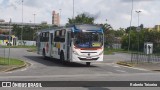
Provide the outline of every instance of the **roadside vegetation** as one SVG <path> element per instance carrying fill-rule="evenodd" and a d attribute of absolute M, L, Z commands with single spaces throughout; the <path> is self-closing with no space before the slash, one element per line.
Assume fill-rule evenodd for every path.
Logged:
<path fill-rule="evenodd" d="M 20 45 L 18 46 L 10 46 L 10 48 L 27 48 L 27 51 L 30 52 L 36 52 L 36 46 L 30 46 Z M 9 48 L 9 46 L 2 46 L 2 48 Z"/>
<path fill-rule="evenodd" d="M 115 52 L 128 53 L 128 51 L 123 49 L 117 49 L 105 48 L 104 50 L 104 54 L 107 55 L 114 54 L 114 52 Z"/>
<path fill-rule="evenodd" d="M 122 49 L 117 49 L 109 48 L 105 48 L 104 51 L 104 55 L 107 55 L 114 54 L 114 52 L 125 53 L 129 53 L 129 54 L 132 53 L 138 53 L 137 51 L 133 50 L 131 52 L 131 50 L 128 52 L 128 50 Z M 139 53 L 142 53 L 141 50 Z"/>
<path fill-rule="evenodd" d="M 23 45 L 19 45 L 17 46 L 10 46 L 10 48 L 36 48 L 36 46 L 29 46 Z M 9 46 L 2 46 L 2 48 L 9 48 Z"/>
<path fill-rule="evenodd" d="M 21 60 L 17 59 L 9 58 L 11 59 L 0 57 L 0 65 L 7 65 L 20 66 L 25 64 L 25 62 Z"/>

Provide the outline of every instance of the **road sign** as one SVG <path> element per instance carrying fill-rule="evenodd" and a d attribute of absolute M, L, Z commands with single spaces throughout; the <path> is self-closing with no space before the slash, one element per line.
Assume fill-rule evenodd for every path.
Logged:
<path fill-rule="evenodd" d="M 139 27 L 137 27 L 136 30 L 138 32 L 140 32 L 141 28 Z"/>

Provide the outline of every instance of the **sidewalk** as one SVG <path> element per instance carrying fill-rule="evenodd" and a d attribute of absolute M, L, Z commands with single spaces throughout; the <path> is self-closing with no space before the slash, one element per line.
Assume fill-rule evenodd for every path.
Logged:
<path fill-rule="evenodd" d="M 153 71 L 160 71 L 160 63 L 139 63 L 141 64 L 136 64 L 134 67 L 142 68 Z"/>
<path fill-rule="evenodd" d="M 117 61 L 117 64 L 125 66 L 132 67 L 141 68 L 153 71 L 160 71 L 160 63 L 155 63 L 141 62 L 137 63 L 137 62 L 123 61 L 119 61 L 118 63 Z"/>
<path fill-rule="evenodd" d="M 27 67 L 31 65 L 30 63 L 26 63 L 23 65 L 0 65 L 0 72 L 7 72 L 19 69 Z"/>
<path fill-rule="evenodd" d="M 12 66 L 2 65 L 0 65 L 0 72 L 4 72 L 9 69 L 13 67 Z"/>
<path fill-rule="evenodd" d="M 104 59 L 106 63 L 110 62 L 108 61 L 116 63 L 120 65 L 131 67 L 141 68 L 153 71 L 160 71 L 160 61 L 154 62 L 148 62 L 150 63 L 146 62 L 141 62 L 137 63 L 136 61 L 132 62 L 131 61 L 131 54 L 125 53 L 115 53 L 112 55 L 105 55 Z"/>

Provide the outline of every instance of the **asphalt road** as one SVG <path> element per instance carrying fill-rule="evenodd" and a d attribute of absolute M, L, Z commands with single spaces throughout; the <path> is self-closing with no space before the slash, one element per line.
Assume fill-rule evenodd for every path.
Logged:
<path fill-rule="evenodd" d="M 51 60 L 43 60 L 41 56 L 31 52 L 27 52 L 26 49 L 22 49 L 12 48 L 11 51 L 11 55 L 9 55 L 13 58 L 17 58 L 22 59 L 30 63 L 31 65 L 29 67 L 14 71 L 2 73 L 0 73 L 0 81 L 160 81 L 160 73 L 138 68 L 131 68 L 123 66 L 118 65 L 114 63 L 121 60 L 128 60 L 130 59 L 130 55 L 117 53 L 114 55 L 105 55 L 104 58 L 104 62 L 98 63 L 92 63 L 90 67 L 88 67 L 83 63 L 71 63 L 66 65 L 62 65 L 58 60 L 49 59 Z M 120 90 L 133 90 L 137 89 L 138 90 L 137 88 L 118 88 L 114 87 L 110 88 L 90 88 L 82 87 L 76 88 L 72 87 L 74 88 L 66 88 L 64 89 L 71 90 Z M 53 90 L 53 88 L 33 88 L 36 90 Z M 0 47 L 0 56 L 4 56 L 4 49 Z M 63 90 L 64 88 L 54 88 L 54 90 Z M 150 88 L 142 88 L 139 90 L 150 90 Z M 5 51 L 5 55 L 7 58 L 8 49 L 6 49 Z M 22 90 L 19 88 L 13 88 L 16 90 Z M 156 88 L 153 89 L 152 87 L 152 90 L 160 90 Z"/>

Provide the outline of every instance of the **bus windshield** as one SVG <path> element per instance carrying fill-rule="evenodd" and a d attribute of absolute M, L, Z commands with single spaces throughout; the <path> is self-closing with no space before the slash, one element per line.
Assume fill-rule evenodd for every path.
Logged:
<path fill-rule="evenodd" d="M 74 40 L 74 45 L 78 48 L 94 48 L 101 47 L 103 44 L 103 34 L 98 32 L 77 32 L 79 33 L 75 33 Z"/>

